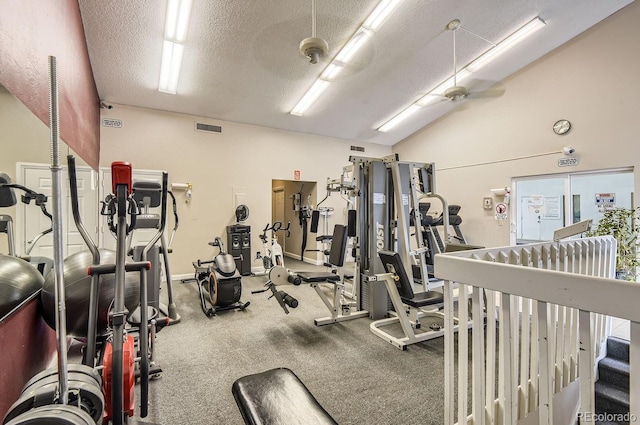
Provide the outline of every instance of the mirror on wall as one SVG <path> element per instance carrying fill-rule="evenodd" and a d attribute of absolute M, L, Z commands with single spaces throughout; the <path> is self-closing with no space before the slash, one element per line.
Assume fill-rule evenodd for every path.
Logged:
<path fill-rule="evenodd" d="M 13 182 L 47 196 L 46 208 L 49 214 L 52 210 L 51 201 L 51 160 L 50 129 L 4 87 L 0 85 L 0 172 Z M 28 204 L 21 201 L 25 191 L 14 189 L 16 205 L 0 207 L 0 254 L 22 256 L 27 254 L 32 257 L 53 258 L 53 247 L 52 233 L 38 236 L 51 227 L 51 221 L 36 204 L 35 199 Z M 97 213 L 97 177 L 82 159 L 76 156 L 76 161 L 79 171 L 79 187 L 81 191 L 81 210 L 90 221 Z M 84 247 L 76 242 L 79 237 L 73 226 L 73 220 L 64 220 L 63 228 L 68 236 L 64 240 L 76 246 L 66 249 L 65 256 Z M 66 154 L 75 154 L 61 140 L 60 147 L 60 164 L 66 166 Z M 62 175 L 65 196 L 69 194 L 65 166 Z M 69 209 L 68 203 L 63 202 L 63 217 Z M 27 298 L 33 295 L 33 289 L 22 295 Z M 48 269 L 42 266 L 40 271 L 46 273 Z M 89 223 L 88 228 L 95 229 L 95 225 Z M 13 204 L 9 201 L 7 205 Z"/>

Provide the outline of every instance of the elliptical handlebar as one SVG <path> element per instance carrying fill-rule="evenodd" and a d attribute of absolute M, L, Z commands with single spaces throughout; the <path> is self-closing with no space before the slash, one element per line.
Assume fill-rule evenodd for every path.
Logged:
<path fill-rule="evenodd" d="M 140 290 L 140 336 L 139 340 L 140 350 L 140 363 L 141 385 L 140 398 L 141 396 L 141 417 L 146 417 L 148 413 L 149 395 L 149 370 L 150 366 L 149 355 L 149 343 L 148 312 L 147 307 L 148 303 L 147 280 L 148 280 L 146 271 L 151 269 L 150 264 L 147 260 L 149 252 L 163 235 L 166 223 L 167 202 L 168 194 L 168 173 L 163 171 L 162 178 L 161 213 L 159 226 L 157 231 L 143 249 L 141 257 L 141 263 L 149 263 L 149 268 L 140 268 L 141 273 Z"/>
<path fill-rule="evenodd" d="M 172 246 L 175 235 L 179 225 L 179 218 L 177 212 L 177 204 L 176 199 L 172 191 L 168 190 L 167 193 L 172 199 L 172 206 L 174 218 L 174 226 L 171 233 L 167 249 L 167 253 L 172 253 Z"/>
<path fill-rule="evenodd" d="M 267 223 L 267 224 L 263 230 L 263 234 L 259 236 L 263 243 L 266 243 L 266 232 L 270 230 L 274 233 L 276 233 L 279 231 L 286 231 L 286 237 L 290 237 L 290 222 L 288 222 L 286 227 L 282 227 L 283 225 L 281 221 L 275 221 L 271 227 L 269 223 Z"/>
<path fill-rule="evenodd" d="M 78 201 L 77 172 L 76 174 L 75 156 L 68 154 L 67 159 L 72 212 L 75 224 L 84 241 L 92 255 L 92 265 L 97 267 L 100 263 L 100 253 L 98 248 L 86 229 L 82 221 L 79 210 Z M 96 355 L 97 324 L 98 316 L 98 293 L 99 275 L 92 275 L 89 299 L 89 314 L 87 326 L 87 343 L 83 359 L 83 364 L 94 368 Z"/>
<path fill-rule="evenodd" d="M 46 235 L 53 232 L 53 217 L 51 213 L 49 213 L 46 207 L 46 203 L 48 199 L 47 195 L 40 193 L 38 193 L 22 185 L 15 183 L 0 183 L 0 187 L 11 189 L 19 189 L 25 193 L 21 197 L 21 201 L 25 204 L 29 205 L 33 199 L 35 204 L 35 205 L 39 207 L 44 215 L 49 218 L 51 225 L 48 229 L 42 231 L 34 237 L 31 241 L 26 241 L 29 245 L 24 255 L 28 256 L 39 240 Z"/>

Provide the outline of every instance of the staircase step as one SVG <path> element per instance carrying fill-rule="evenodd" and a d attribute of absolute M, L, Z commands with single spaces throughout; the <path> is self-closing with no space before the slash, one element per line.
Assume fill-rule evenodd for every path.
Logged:
<path fill-rule="evenodd" d="M 607 357 L 598 362 L 599 381 L 606 382 L 614 385 L 623 389 L 629 389 L 629 385 L 630 368 L 629 363 L 613 358 Z"/>
<path fill-rule="evenodd" d="M 599 381 L 595 383 L 595 410 L 597 414 L 624 415 L 629 413 L 629 393 L 624 389 L 608 383 Z"/>
<path fill-rule="evenodd" d="M 607 357 L 611 357 L 629 363 L 629 341 L 616 337 L 610 336 L 607 340 Z"/>

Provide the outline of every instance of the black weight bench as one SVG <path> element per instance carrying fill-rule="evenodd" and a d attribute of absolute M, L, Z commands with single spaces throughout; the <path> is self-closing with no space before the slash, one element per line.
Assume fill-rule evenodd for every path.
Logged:
<path fill-rule="evenodd" d="M 276 368 L 261 373 L 245 376 L 235 381 L 232 386 L 232 392 L 243 418 L 245 424 L 252 425 L 282 424 L 291 425 L 337 425 L 337 423 L 319 403 L 304 384 L 289 368 Z"/>

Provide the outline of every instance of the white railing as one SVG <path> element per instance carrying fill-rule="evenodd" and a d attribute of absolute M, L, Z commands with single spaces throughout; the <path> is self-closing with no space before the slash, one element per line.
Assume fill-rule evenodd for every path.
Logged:
<path fill-rule="evenodd" d="M 610 329 L 609 316 L 631 320 L 631 370 L 640 371 L 640 354 L 633 349 L 634 336 L 640 336 L 640 284 L 612 279 L 615 275 L 616 241 L 609 236 L 575 240 L 440 254 L 435 258 L 435 275 L 445 281 L 445 424 L 503 425 L 522 424 L 575 424 L 578 414 L 582 424 L 593 423 L 595 364 L 601 355 Z M 640 382 L 631 379 L 631 413 L 640 417 Z M 472 320 L 471 331 L 455 335 L 454 316 L 462 323 Z M 468 388 L 469 373 L 473 374 Z"/>

